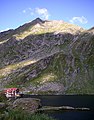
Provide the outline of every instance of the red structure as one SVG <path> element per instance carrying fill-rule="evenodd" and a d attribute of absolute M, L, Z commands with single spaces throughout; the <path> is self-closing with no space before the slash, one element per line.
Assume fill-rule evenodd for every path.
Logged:
<path fill-rule="evenodd" d="M 19 91 L 19 89 L 17 88 L 8 88 L 4 91 L 7 98 L 15 97 L 19 97 L 20 96 Z"/>

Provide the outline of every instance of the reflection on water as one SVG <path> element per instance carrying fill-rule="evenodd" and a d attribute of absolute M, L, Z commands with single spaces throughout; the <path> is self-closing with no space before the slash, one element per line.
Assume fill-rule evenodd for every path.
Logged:
<path fill-rule="evenodd" d="M 45 95 L 41 96 L 36 95 L 32 96 L 32 95 L 30 96 L 24 96 L 27 97 L 33 97 L 40 98 L 41 100 L 42 106 L 68 106 L 77 107 L 81 107 L 90 108 L 90 111 L 78 111 L 74 110 L 70 111 L 72 110 L 55 111 L 45 112 L 46 113 L 54 118 L 55 118 L 59 120 L 94 120 L 94 95 L 70 95 L 54 96 L 49 96 L 51 95 L 43 96 Z"/>
<path fill-rule="evenodd" d="M 58 120 L 94 120 L 94 112 L 90 111 L 61 111 L 63 112 L 59 111 L 57 112 L 47 112 L 49 113 L 45 112 L 50 116 L 52 116 L 52 117 L 57 119 Z"/>

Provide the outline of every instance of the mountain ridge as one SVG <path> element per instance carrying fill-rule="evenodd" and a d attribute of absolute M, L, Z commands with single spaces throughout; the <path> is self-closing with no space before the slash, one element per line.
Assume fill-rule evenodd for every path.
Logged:
<path fill-rule="evenodd" d="M 2 87 L 2 89 L 6 87 L 18 87 L 25 91 L 28 91 L 33 94 L 83 94 L 85 93 L 90 94 L 94 93 L 94 84 L 93 80 L 94 76 L 93 77 L 94 67 L 93 63 L 94 61 L 94 57 L 93 53 L 94 49 L 94 33 L 90 30 L 85 30 L 81 27 L 70 24 L 63 21 L 56 21 L 58 20 L 50 21 L 44 21 L 39 18 L 36 18 L 36 19 L 19 27 L 13 31 L 13 30 L 5 32 L 1 33 L 0 34 L 0 86 L 0 90 Z"/>

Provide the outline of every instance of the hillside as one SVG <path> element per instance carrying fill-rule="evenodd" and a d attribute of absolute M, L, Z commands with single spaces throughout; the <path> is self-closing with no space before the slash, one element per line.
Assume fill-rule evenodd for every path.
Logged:
<path fill-rule="evenodd" d="M 59 21 L 54 20 L 52 21 L 44 21 L 39 18 L 38 18 L 28 23 L 27 23 L 14 30 L 10 30 L 3 32 L 0 33 L 0 90 L 1 90 L 8 87 L 17 87 L 24 91 L 29 92 L 33 94 L 94 94 L 94 40 L 94 29 L 92 28 L 88 30 L 84 30 L 84 29 L 78 26 L 71 24 L 65 22 L 61 20 Z"/>

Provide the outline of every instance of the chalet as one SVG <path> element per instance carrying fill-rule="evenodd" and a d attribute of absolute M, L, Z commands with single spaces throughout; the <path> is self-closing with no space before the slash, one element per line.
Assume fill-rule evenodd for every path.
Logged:
<path fill-rule="evenodd" d="M 19 89 L 17 88 L 7 88 L 4 92 L 7 98 L 10 98 L 15 97 L 15 98 L 20 96 L 19 91 Z"/>

